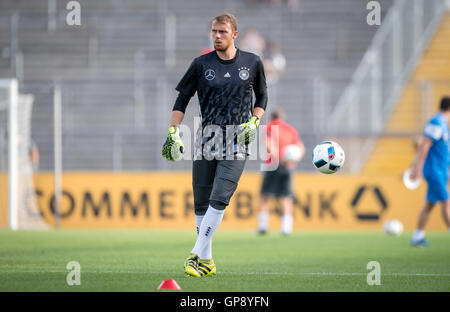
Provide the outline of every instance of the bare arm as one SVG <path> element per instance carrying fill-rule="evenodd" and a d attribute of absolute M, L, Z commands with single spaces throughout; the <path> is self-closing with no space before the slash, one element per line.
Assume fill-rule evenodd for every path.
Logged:
<path fill-rule="evenodd" d="M 255 107 L 253 111 L 253 116 L 255 116 L 260 120 L 261 120 L 264 114 L 265 110 L 263 108 L 259 107 Z"/>
<path fill-rule="evenodd" d="M 170 124 L 172 126 L 179 126 L 181 123 L 183 119 L 185 114 L 181 111 L 177 110 L 173 110 L 172 112 Z"/>
<path fill-rule="evenodd" d="M 278 153 L 278 149 L 275 142 L 272 141 L 271 137 L 266 137 L 266 148 L 267 152 L 270 156 L 272 158 L 278 159 L 279 157 Z M 272 146 L 272 144 L 273 142 L 275 146 Z"/>
<path fill-rule="evenodd" d="M 421 177 L 423 166 L 426 158 L 428 154 L 429 150 L 433 143 L 433 142 L 430 138 L 426 137 L 424 137 L 424 138 L 419 146 L 416 156 L 411 169 L 412 170 L 411 175 L 411 180 L 415 180 Z"/>

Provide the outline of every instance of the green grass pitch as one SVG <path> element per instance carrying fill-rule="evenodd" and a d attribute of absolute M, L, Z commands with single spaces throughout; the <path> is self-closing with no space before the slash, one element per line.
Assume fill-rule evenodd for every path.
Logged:
<path fill-rule="evenodd" d="M 0 291 L 155 291 L 163 279 L 175 279 L 183 291 L 207 292 L 216 291 L 288 292 L 297 291 L 450 291 L 450 235 L 446 232 L 428 232 L 427 236 L 430 246 L 426 248 L 416 248 L 409 245 L 410 233 L 395 237 L 372 231 L 321 232 L 317 231 L 298 231 L 286 237 L 274 231 L 259 237 L 252 231 L 218 230 L 214 236 L 213 253 L 218 272 L 215 276 L 196 278 L 184 276 L 183 263 L 195 241 L 195 231 L 145 230 L 85 230 L 13 231 L 2 229 L 0 233 Z M 69 271 L 65 266 L 71 261 L 78 261 L 81 267 L 80 280 L 82 285 L 68 286 L 66 280 Z M 366 275 L 372 271 L 366 267 L 369 261 L 379 261 L 382 285 L 368 286 Z"/>

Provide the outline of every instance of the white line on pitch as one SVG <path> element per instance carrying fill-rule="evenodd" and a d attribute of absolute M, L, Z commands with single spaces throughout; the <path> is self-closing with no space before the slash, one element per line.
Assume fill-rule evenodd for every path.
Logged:
<path fill-rule="evenodd" d="M 365 276 L 369 273 L 355 272 L 235 272 L 219 271 L 218 274 L 245 275 L 302 275 L 325 276 Z M 91 270 L 81 270 L 81 273 L 98 273 L 102 274 L 106 273 L 125 274 L 169 274 L 173 275 L 175 274 L 184 275 L 184 272 L 181 271 L 177 272 L 161 272 L 139 271 L 115 271 L 109 270 L 105 271 Z M 450 277 L 450 273 L 385 273 L 381 273 L 382 276 L 392 276 L 431 277 Z M 0 274 L 5 273 L 67 273 L 67 270 L 19 270 L 0 270 Z"/>
<path fill-rule="evenodd" d="M 245 273 L 237 272 L 217 272 L 227 274 L 250 275 L 311 275 L 334 276 L 365 276 L 369 273 L 363 273 L 341 272 L 243 272 Z M 435 276 L 450 277 L 450 273 L 446 274 L 446 273 L 441 274 L 439 273 L 381 273 L 382 276 Z"/>

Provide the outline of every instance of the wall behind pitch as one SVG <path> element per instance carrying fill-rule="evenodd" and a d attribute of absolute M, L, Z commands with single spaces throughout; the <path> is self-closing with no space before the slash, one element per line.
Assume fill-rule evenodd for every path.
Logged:
<path fill-rule="evenodd" d="M 194 213 L 191 180 L 191 174 L 186 172 L 176 173 L 65 173 L 63 177 L 63 195 L 61 203 L 61 226 L 65 228 L 178 228 L 193 229 Z M 393 217 L 402 221 L 407 230 L 415 227 L 418 214 L 423 204 L 426 188 L 424 181 L 416 191 L 407 190 L 402 184 L 399 176 L 357 176 L 347 175 L 295 174 L 294 179 L 294 190 L 296 198 L 294 209 L 294 228 L 327 230 L 342 229 L 381 229 L 383 222 Z M 256 229 L 257 221 L 258 196 L 262 175 L 258 173 L 245 173 L 242 178 L 227 210 L 221 228 L 235 228 Z M 35 186 L 41 213 L 48 223 L 54 224 L 54 209 L 53 174 L 41 173 L 35 176 Z M 271 201 L 270 216 L 270 229 L 278 231 L 280 226 L 280 210 L 277 204 Z M 428 224 L 428 229 L 446 229 L 441 216 L 440 207 L 436 207 Z M 6 212 L 2 210 L 0 224 L 6 225 Z"/>

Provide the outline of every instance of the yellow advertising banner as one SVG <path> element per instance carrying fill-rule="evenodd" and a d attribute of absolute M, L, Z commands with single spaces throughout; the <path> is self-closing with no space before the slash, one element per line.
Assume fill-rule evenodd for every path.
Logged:
<path fill-rule="evenodd" d="M 192 229 L 194 225 L 194 212 L 191 176 L 190 172 L 112 173 L 82 172 L 84 173 L 64 173 L 63 178 L 63 189 L 60 209 L 62 228 L 145 228 Z M 301 230 L 348 230 L 381 229 L 383 223 L 389 219 L 399 219 L 406 229 L 415 229 L 418 215 L 424 203 L 426 184 L 424 180 L 418 189 L 412 191 L 405 188 L 399 176 L 379 176 L 303 174 L 299 173 L 293 176 L 293 188 L 295 196 L 294 215 L 294 229 Z M 256 229 L 258 212 L 259 192 L 263 174 L 247 172 L 243 174 L 238 187 L 227 208 L 221 228 L 236 229 Z M 34 176 L 35 187 L 41 215 L 49 224 L 54 225 L 55 200 L 52 173 L 39 173 Z M 276 201 L 271 201 L 270 210 L 270 229 L 279 231 L 281 210 Z M 439 206 L 435 207 L 426 229 L 445 229 Z M 0 207 L 0 225 L 7 226 L 7 206 L 3 203 Z"/>

